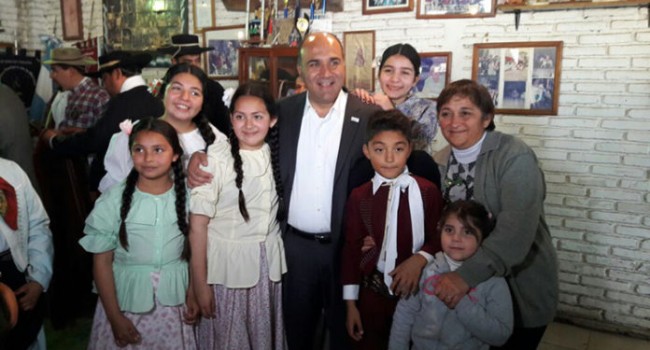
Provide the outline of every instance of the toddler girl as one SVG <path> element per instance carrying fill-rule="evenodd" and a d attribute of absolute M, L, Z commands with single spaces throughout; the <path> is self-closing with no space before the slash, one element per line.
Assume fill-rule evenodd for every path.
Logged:
<path fill-rule="evenodd" d="M 389 350 L 409 349 L 409 342 L 413 343 L 412 349 L 486 349 L 504 344 L 508 340 L 513 328 L 513 314 L 511 296 L 505 279 L 501 277 L 493 277 L 479 284 L 463 297 L 454 309 L 449 309 L 434 293 L 436 283 L 440 274 L 455 270 L 467 259 L 478 251 L 481 243 L 491 231 L 493 224 L 486 209 L 478 202 L 461 200 L 451 203 L 443 212 L 440 225 L 442 250 L 424 270 L 420 282 L 420 292 L 413 298 L 400 300 L 395 311 L 390 337 Z M 486 250 L 481 254 L 490 254 Z"/>
<path fill-rule="evenodd" d="M 213 175 L 212 182 L 192 189 L 190 203 L 190 240 L 192 249 L 191 268 L 193 285 L 202 315 L 197 331 L 199 348 L 212 349 L 283 349 L 285 345 L 281 299 L 281 276 L 287 270 L 278 220 L 284 215 L 278 159 L 278 136 L 274 102 L 268 90 L 262 85 L 247 82 L 236 90 L 230 107 L 232 130 L 229 143 L 216 143 L 208 148 L 208 166 L 203 169 Z"/>
<path fill-rule="evenodd" d="M 99 297 L 90 339 L 89 349 L 115 349 L 131 345 L 130 349 L 194 349 L 196 345 L 191 324 L 198 316 L 198 309 L 192 293 L 188 288 L 189 281 L 188 262 L 186 203 L 187 192 L 184 182 L 185 178 L 180 158 L 183 153 L 176 131 L 170 124 L 159 119 L 146 118 L 135 125 L 128 139 L 134 167 L 125 180 L 100 196 L 86 222 L 85 235 L 79 242 L 85 250 L 94 254 L 94 278 Z M 187 310 L 182 311 L 187 296 Z"/>

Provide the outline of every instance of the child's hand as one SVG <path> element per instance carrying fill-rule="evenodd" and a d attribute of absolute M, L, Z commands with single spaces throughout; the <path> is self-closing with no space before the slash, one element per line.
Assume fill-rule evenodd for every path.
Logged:
<path fill-rule="evenodd" d="M 215 307 L 214 295 L 209 285 L 205 284 L 199 286 L 195 286 L 194 291 L 198 305 L 200 311 L 202 316 L 206 318 L 214 318 L 216 306 Z"/>
<path fill-rule="evenodd" d="M 365 90 L 360 88 L 356 88 L 350 92 L 355 95 L 365 103 L 368 104 L 373 104 L 376 102 L 375 101 L 372 94 Z"/>
<path fill-rule="evenodd" d="M 435 295 L 451 309 L 455 308 L 459 301 L 469 292 L 470 288 L 469 286 L 457 272 L 448 272 L 448 273 L 441 274 L 435 289 Z"/>
<path fill-rule="evenodd" d="M 193 288 L 189 288 L 187 293 L 186 300 L 185 309 L 183 314 L 184 322 L 189 325 L 195 324 L 200 314 L 200 310 Z"/>
<path fill-rule="evenodd" d="M 131 321 L 123 315 L 119 315 L 115 320 L 110 322 L 116 344 L 120 347 L 124 347 L 130 344 L 136 344 L 141 341 L 141 337 L 139 333 Z"/>
<path fill-rule="evenodd" d="M 30 281 L 23 285 L 15 291 L 16 296 L 21 309 L 26 311 L 30 310 L 34 308 L 43 290 L 43 288 L 39 283 L 34 281 Z"/>
<path fill-rule="evenodd" d="M 372 236 L 369 235 L 364 238 L 363 243 L 361 250 L 362 253 L 364 253 L 370 250 L 376 246 L 374 239 Z"/>
<path fill-rule="evenodd" d="M 363 329 L 359 311 L 356 306 L 356 300 L 347 300 L 347 313 L 346 326 L 348 334 L 352 338 L 356 341 L 360 341 L 363 336 Z"/>
<path fill-rule="evenodd" d="M 426 265 L 427 261 L 421 254 L 414 254 L 395 268 L 389 275 L 394 278 L 391 285 L 391 289 L 395 295 L 403 298 L 407 298 L 411 295 L 417 293 L 418 284 L 422 270 Z"/>
<path fill-rule="evenodd" d="M 192 188 L 200 186 L 212 182 L 212 174 L 211 174 L 200 169 L 200 166 L 208 166 L 207 154 L 203 152 L 196 152 L 192 154 L 192 155 L 188 163 L 187 172 L 187 181 L 188 187 Z"/>
<path fill-rule="evenodd" d="M 394 104 L 393 103 L 388 96 L 382 93 L 382 92 L 378 92 L 373 95 L 374 101 L 375 104 L 379 106 L 384 110 L 391 110 L 395 108 Z"/>

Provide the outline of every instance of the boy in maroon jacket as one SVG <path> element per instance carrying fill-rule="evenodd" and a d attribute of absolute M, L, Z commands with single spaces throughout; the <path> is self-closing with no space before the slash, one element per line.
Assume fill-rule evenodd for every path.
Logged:
<path fill-rule="evenodd" d="M 347 306 L 347 329 L 356 349 L 387 349 L 394 309 L 400 297 L 406 298 L 416 292 L 421 270 L 440 248 L 439 240 L 436 236 L 436 228 L 443 205 L 442 196 L 436 185 L 420 177 L 409 174 L 406 162 L 411 152 L 411 121 L 398 110 L 379 111 L 369 120 L 363 152 L 370 161 L 375 172 L 373 179 L 352 191 L 347 203 L 345 240 L 342 259 L 342 275 L 343 293 Z"/>

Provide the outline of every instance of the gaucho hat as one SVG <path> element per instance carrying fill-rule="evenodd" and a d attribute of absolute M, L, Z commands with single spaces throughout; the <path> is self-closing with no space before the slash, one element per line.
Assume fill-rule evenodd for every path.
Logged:
<path fill-rule="evenodd" d="M 172 36 L 171 41 L 171 45 L 166 46 L 158 49 L 157 51 L 165 54 L 169 54 L 173 57 L 177 57 L 185 55 L 193 55 L 200 54 L 204 52 L 214 50 L 214 47 L 203 47 L 199 46 L 199 40 L 198 36 L 189 34 L 180 34 Z"/>

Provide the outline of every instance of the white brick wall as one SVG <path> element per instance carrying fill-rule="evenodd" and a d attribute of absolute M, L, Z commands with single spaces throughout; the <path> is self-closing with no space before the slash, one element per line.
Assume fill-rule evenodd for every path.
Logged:
<path fill-rule="evenodd" d="M 519 136 L 536 150 L 547 179 L 548 187 L 547 214 L 560 262 L 560 304 L 558 317 L 590 327 L 650 337 L 650 129 L 650 33 L 647 7 L 612 8 L 522 13 L 519 31 L 514 30 L 514 15 L 500 13 L 495 18 L 472 19 L 415 20 L 415 12 L 361 16 L 361 1 L 345 1 L 345 11 L 333 15 L 333 29 L 341 38 L 344 31 L 372 29 L 376 31 L 376 56 L 392 43 L 409 42 L 421 51 L 453 51 L 452 80 L 471 77 L 472 44 L 482 42 L 537 41 L 560 40 L 565 43 L 558 116 L 531 116 L 501 115 L 496 118 L 498 129 Z M 59 0 L 29 1 L 25 8 L 16 8 L 16 0 L 0 0 L 0 18 L 6 33 L 0 33 L 0 41 L 13 41 L 12 31 L 18 27 L 20 45 L 30 49 L 39 48 L 38 34 L 51 32 L 55 18 L 60 17 Z M 100 34 L 101 0 L 83 0 L 84 33 Z M 242 24 L 246 14 L 226 11 L 221 0 L 216 0 L 217 26 Z M 89 12 L 94 1 L 96 14 L 89 24 Z M 435 148 L 441 148 L 445 141 L 438 141 Z M 55 33 L 61 35 L 59 20 Z"/>

